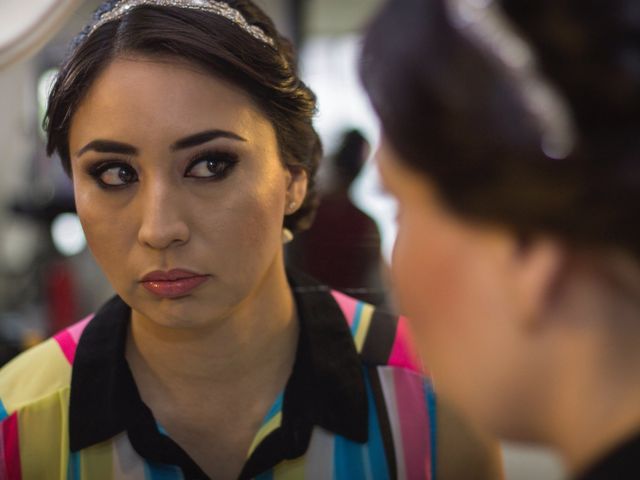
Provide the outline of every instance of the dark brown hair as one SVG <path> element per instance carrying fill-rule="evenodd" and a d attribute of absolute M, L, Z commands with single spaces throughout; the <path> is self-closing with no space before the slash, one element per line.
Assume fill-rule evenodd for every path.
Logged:
<path fill-rule="evenodd" d="M 44 126 L 48 134 L 47 150 L 50 155 L 57 150 L 66 171 L 70 174 L 69 130 L 72 117 L 91 85 L 108 64 L 119 55 L 138 54 L 146 56 L 174 58 L 192 63 L 243 88 L 253 99 L 274 125 L 283 163 L 289 167 L 305 169 L 309 179 L 308 194 L 301 208 L 294 214 L 285 218 L 285 226 L 295 232 L 307 228 L 311 224 L 317 202 L 314 186 L 314 178 L 322 152 L 321 142 L 311 122 L 316 109 L 316 97 L 298 76 L 293 48 L 289 41 L 279 35 L 269 17 L 249 0 L 229 0 L 228 4 L 242 13 L 250 24 L 259 26 L 276 43 L 276 49 L 256 39 L 224 17 L 201 11 L 171 7 L 141 6 L 117 20 L 104 24 L 87 37 L 88 28 L 75 42 L 75 46 L 62 66 L 50 95 Z M 113 2 L 105 2 L 95 15 L 112 7 Z"/>
<path fill-rule="evenodd" d="M 640 257 L 640 13 L 634 0 L 505 0 L 497 2 L 512 27 L 528 43 L 537 58 L 538 73 L 564 98 L 576 130 L 574 148 L 566 158 L 554 159 L 544 153 L 541 131 L 511 79 L 492 55 L 478 45 L 452 19 L 445 0 L 389 0 L 367 31 L 361 63 L 361 78 L 382 121 L 384 133 L 404 162 L 433 180 L 445 200 L 460 216 L 507 225 L 523 235 L 551 233 L 574 245 L 623 247 Z"/>

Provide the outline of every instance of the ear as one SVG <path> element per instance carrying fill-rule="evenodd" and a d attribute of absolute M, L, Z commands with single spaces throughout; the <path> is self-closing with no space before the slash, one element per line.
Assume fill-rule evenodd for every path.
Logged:
<path fill-rule="evenodd" d="M 306 171 L 302 167 L 294 166 L 289 166 L 287 169 L 287 182 L 286 205 L 286 213 L 291 214 L 298 210 L 303 203 L 306 196 L 308 184 L 308 176 Z"/>
<path fill-rule="evenodd" d="M 560 279 L 566 263 L 566 254 L 562 245 L 556 240 L 549 238 L 542 237 L 518 243 L 514 251 L 514 292 L 518 308 L 518 315 L 526 328 L 538 328 L 543 324 L 544 320 L 555 306 L 561 284 Z"/>

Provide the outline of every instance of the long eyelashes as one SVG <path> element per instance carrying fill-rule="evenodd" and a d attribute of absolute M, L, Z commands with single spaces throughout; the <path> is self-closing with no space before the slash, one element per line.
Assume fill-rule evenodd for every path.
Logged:
<path fill-rule="evenodd" d="M 229 152 L 205 152 L 196 156 L 190 163 L 185 173 L 185 177 L 211 180 L 222 180 L 231 172 L 234 166 L 238 163 L 238 159 L 237 155 Z"/>
<path fill-rule="evenodd" d="M 205 181 L 220 181 L 227 177 L 238 162 L 238 156 L 232 152 L 214 151 L 206 151 L 195 156 L 189 163 L 184 173 L 184 177 Z M 139 181 L 138 173 L 132 165 L 122 160 L 111 160 L 98 162 L 88 167 L 87 172 L 94 180 L 99 187 L 108 190 L 116 190 L 124 188 Z"/>
<path fill-rule="evenodd" d="M 138 175 L 134 168 L 126 162 L 118 161 L 105 161 L 90 166 L 87 171 L 89 175 L 93 178 L 100 187 L 106 189 L 119 189 L 138 181 Z"/>

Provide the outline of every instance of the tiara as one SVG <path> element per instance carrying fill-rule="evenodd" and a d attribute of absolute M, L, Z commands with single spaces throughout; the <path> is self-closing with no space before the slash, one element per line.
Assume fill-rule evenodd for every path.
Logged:
<path fill-rule="evenodd" d="M 534 52 L 527 42 L 522 38 L 494 0 L 446 0 L 449 16 L 458 30 L 498 63 L 507 74 L 512 84 L 520 95 L 529 114 L 534 118 L 542 132 L 542 149 L 547 156 L 554 159 L 565 159 L 575 147 L 575 127 L 569 107 L 560 93 L 544 76 L 538 67 Z"/>
<path fill-rule="evenodd" d="M 201 11 L 211 13 L 223 17 L 232 22 L 254 38 L 271 47 L 276 48 L 274 40 L 270 37 L 258 26 L 249 24 L 241 12 L 235 9 L 226 3 L 221 1 L 209 0 L 122 0 L 115 2 L 108 2 L 100 9 L 96 13 L 95 23 L 89 29 L 86 36 L 89 36 L 102 26 L 107 23 L 121 18 L 137 7 L 146 6 L 173 7 Z"/>

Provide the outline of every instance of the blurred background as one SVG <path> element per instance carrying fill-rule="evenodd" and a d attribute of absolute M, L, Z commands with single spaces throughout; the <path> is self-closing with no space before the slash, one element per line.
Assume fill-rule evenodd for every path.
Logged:
<path fill-rule="evenodd" d="M 55 15 L 51 13 L 52 0 L 0 0 L 0 151 L 0 367 L 18 353 L 92 312 L 113 293 L 88 251 L 74 208 L 71 184 L 55 158 L 46 158 L 41 123 L 51 82 L 72 38 L 88 21 L 100 0 L 59 0 Z M 395 234 L 393 202 L 380 191 L 375 170 L 369 160 L 378 140 L 378 125 L 358 80 L 357 67 L 361 30 L 382 0 L 256 0 L 298 47 L 302 76 L 318 96 L 319 104 L 316 126 L 323 140 L 326 157 L 319 175 L 319 187 L 323 200 L 314 228 L 296 238 L 286 249 L 287 261 L 335 287 L 375 304 L 393 308 L 393 302 L 388 292 L 387 265 Z M 515 445 L 504 445 L 507 478 L 511 480 L 564 479 L 558 460 L 547 452 Z M 24 38 L 32 35 L 26 48 L 6 39 L 21 32 Z"/>

